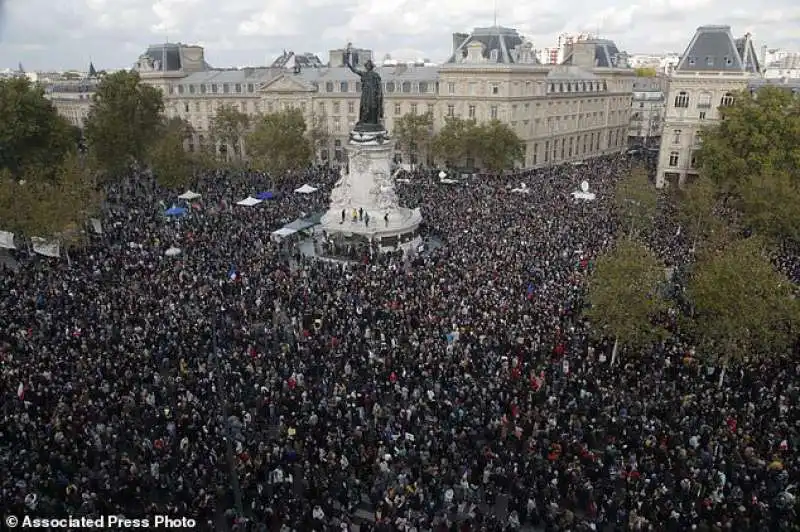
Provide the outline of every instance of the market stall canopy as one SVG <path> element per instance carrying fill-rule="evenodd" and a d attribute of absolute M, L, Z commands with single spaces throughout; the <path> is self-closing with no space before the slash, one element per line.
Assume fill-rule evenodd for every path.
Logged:
<path fill-rule="evenodd" d="M 287 227 L 283 227 L 273 232 L 272 231 L 272 235 L 277 237 L 284 238 L 296 233 L 297 231 L 294 229 Z"/>
<path fill-rule="evenodd" d="M 318 189 L 307 184 L 305 184 L 299 188 L 295 190 L 296 193 L 309 194 L 310 194 L 317 191 Z"/>
<path fill-rule="evenodd" d="M 175 216 L 180 216 L 184 215 L 187 211 L 187 209 L 181 207 L 173 206 L 171 207 L 165 211 L 165 215 L 174 217 Z"/>
<path fill-rule="evenodd" d="M 194 192 L 190 190 L 187 190 L 187 191 L 179 196 L 177 197 L 180 199 L 190 201 L 197 199 L 201 197 L 201 194 Z"/>
<path fill-rule="evenodd" d="M 266 192 L 261 192 L 256 195 L 256 198 L 260 200 L 271 200 L 275 198 L 275 195 L 270 191 L 264 191 Z"/>
<path fill-rule="evenodd" d="M 258 204 L 262 202 L 262 200 L 251 197 L 248 197 L 238 202 L 237 201 L 237 205 L 246 206 L 253 206 Z"/>

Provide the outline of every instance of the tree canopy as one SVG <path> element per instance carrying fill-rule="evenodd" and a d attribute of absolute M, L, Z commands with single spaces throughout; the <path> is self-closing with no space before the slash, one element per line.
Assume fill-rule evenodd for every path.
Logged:
<path fill-rule="evenodd" d="M 516 162 L 524 160 L 525 147 L 524 143 L 508 125 L 496 120 L 478 124 L 474 119 L 466 120 L 455 117 L 446 118 L 445 125 L 433 139 L 432 146 L 433 154 L 452 165 L 460 165 L 468 158 L 472 158 L 482 164 L 485 169 L 492 171 L 500 171 L 511 168 Z"/>
<path fill-rule="evenodd" d="M 657 209 L 657 197 L 656 192 L 650 183 L 645 168 L 637 167 L 617 183 L 614 197 L 615 209 L 621 228 L 629 238 L 634 238 L 652 228 Z"/>
<path fill-rule="evenodd" d="M 188 153 L 185 148 L 185 142 L 192 134 L 191 127 L 185 120 L 174 118 L 165 121 L 161 128 L 157 141 L 153 143 L 148 154 L 148 161 L 159 184 L 167 188 L 175 189 L 182 188 L 188 185 L 198 164 L 193 154 Z"/>
<path fill-rule="evenodd" d="M 19 178 L 27 172 L 31 177 L 51 179 L 53 176 L 52 172 L 66 155 L 77 148 L 73 129 L 65 119 L 58 115 L 51 102 L 46 99 L 42 88 L 33 84 L 25 77 L 17 77 L 0 81 L 0 170 L 6 169 L 11 175 Z M 38 167 L 34 172 L 31 167 Z"/>
<path fill-rule="evenodd" d="M 657 73 L 655 67 L 641 67 L 633 69 L 636 77 L 656 77 Z"/>
<path fill-rule="evenodd" d="M 120 71 L 105 76 L 99 84 L 93 100 L 85 126 L 85 134 L 90 154 L 99 168 L 109 173 L 125 169 L 134 161 L 143 161 L 149 150 L 153 141 L 157 138 L 162 122 L 162 115 L 164 108 L 161 92 L 157 89 L 142 83 L 137 72 Z"/>
<path fill-rule="evenodd" d="M 400 148 L 405 152 L 417 158 L 417 160 L 424 160 L 425 156 L 429 153 L 433 139 L 433 117 L 432 113 L 417 114 L 415 113 L 407 113 L 395 121 L 394 130 L 394 134 Z"/>
<path fill-rule="evenodd" d="M 311 143 L 306 135 L 306 124 L 302 112 L 297 109 L 288 109 L 278 112 L 264 115 L 257 119 L 253 131 L 247 136 L 247 144 L 252 166 L 268 172 L 273 176 L 279 176 L 288 171 L 302 169 L 311 162 L 313 154 Z"/>
<path fill-rule="evenodd" d="M 705 253 L 693 267 L 687 290 L 694 312 L 691 321 L 697 341 L 708 356 L 725 364 L 748 357 L 781 352 L 789 347 L 796 337 L 800 314 L 799 302 L 794 296 L 796 288 L 786 277 L 775 270 L 764 250 L 764 244 L 758 237 L 732 241 L 721 250 L 713 249 Z"/>
<path fill-rule="evenodd" d="M 233 154 L 227 154 L 239 159 L 242 154 L 240 150 L 241 141 L 247 132 L 251 124 L 250 116 L 240 111 L 232 106 L 228 105 L 218 109 L 211 122 L 211 132 L 213 138 L 221 143 L 226 151 L 229 147 L 233 150 Z"/>
<path fill-rule="evenodd" d="M 630 240 L 621 240 L 609 251 L 599 257 L 589 279 L 588 298 L 590 305 L 585 314 L 593 325 L 597 335 L 614 338 L 616 343 L 629 347 L 645 347 L 665 334 L 662 328 L 654 324 L 653 319 L 666 308 L 666 302 L 660 289 L 665 280 L 664 268 L 652 252 L 640 243 Z"/>
<path fill-rule="evenodd" d="M 675 196 L 677 201 L 678 217 L 682 228 L 686 230 L 694 242 L 694 248 L 699 242 L 704 242 L 715 236 L 719 236 L 724 229 L 724 223 L 715 213 L 717 202 L 717 189 L 711 180 L 701 176 L 694 182 L 676 190 Z"/>

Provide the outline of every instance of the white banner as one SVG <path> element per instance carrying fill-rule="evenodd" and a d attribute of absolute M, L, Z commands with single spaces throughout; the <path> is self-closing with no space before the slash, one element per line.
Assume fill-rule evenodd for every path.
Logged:
<path fill-rule="evenodd" d="M 58 241 L 48 241 L 40 237 L 32 237 L 31 239 L 33 246 L 33 251 L 38 254 L 49 257 L 56 258 L 60 258 L 60 245 Z"/>
<path fill-rule="evenodd" d="M 14 234 L 10 232 L 0 231 L 0 248 L 5 249 L 16 249 L 14 242 Z"/>

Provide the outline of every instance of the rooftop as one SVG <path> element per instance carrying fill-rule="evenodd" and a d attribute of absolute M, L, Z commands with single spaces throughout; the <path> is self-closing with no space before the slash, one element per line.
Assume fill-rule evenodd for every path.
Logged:
<path fill-rule="evenodd" d="M 453 34 L 454 49 L 452 54 L 444 64 L 539 64 L 535 57 L 532 44 L 521 36 L 516 29 L 499 26 L 476 28 L 469 34 L 459 33 Z"/>
<path fill-rule="evenodd" d="M 606 39 L 591 38 L 577 41 L 570 46 L 594 46 L 594 67 L 599 68 L 629 68 L 628 59 L 628 55 L 620 51 L 614 41 Z M 562 63 L 564 65 L 572 65 L 574 57 L 572 53 L 567 53 Z"/>
<path fill-rule="evenodd" d="M 722 25 L 708 25 L 699 27 L 689 44 L 675 70 L 677 72 L 745 72 L 757 74 L 762 70 L 750 34 L 737 39 L 733 37 L 730 26 Z"/>

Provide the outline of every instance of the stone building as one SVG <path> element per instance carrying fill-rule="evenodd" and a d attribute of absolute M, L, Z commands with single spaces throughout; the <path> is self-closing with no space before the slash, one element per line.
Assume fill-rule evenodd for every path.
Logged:
<path fill-rule="evenodd" d="M 700 146 L 700 130 L 720 119 L 718 108 L 733 104 L 735 92 L 746 89 L 752 81 L 759 78 L 762 68 L 749 33 L 740 38 L 734 38 L 730 26 L 703 26 L 698 28 L 676 68 L 670 76 L 662 141 L 660 149 L 656 183 L 657 187 L 681 184 L 697 175 L 696 153 Z"/>
<path fill-rule="evenodd" d="M 631 101 L 631 113 L 628 134 L 628 144 L 632 147 L 656 147 L 660 144 L 665 108 L 666 77 L 661 76 L 651 78 L 647 77 L 637 78 L 634 83 Z"/>
<path fill-rule="evenodd" d="M 72 125 L 82 129 L 89 112 L 92 97 L 99 81 L 96 75 L 90 73 L 82 79 L 74 80 L 64 79 L 43 84 L 46 98 L 50 100 L 58 113 L 65 118 Z"/>

